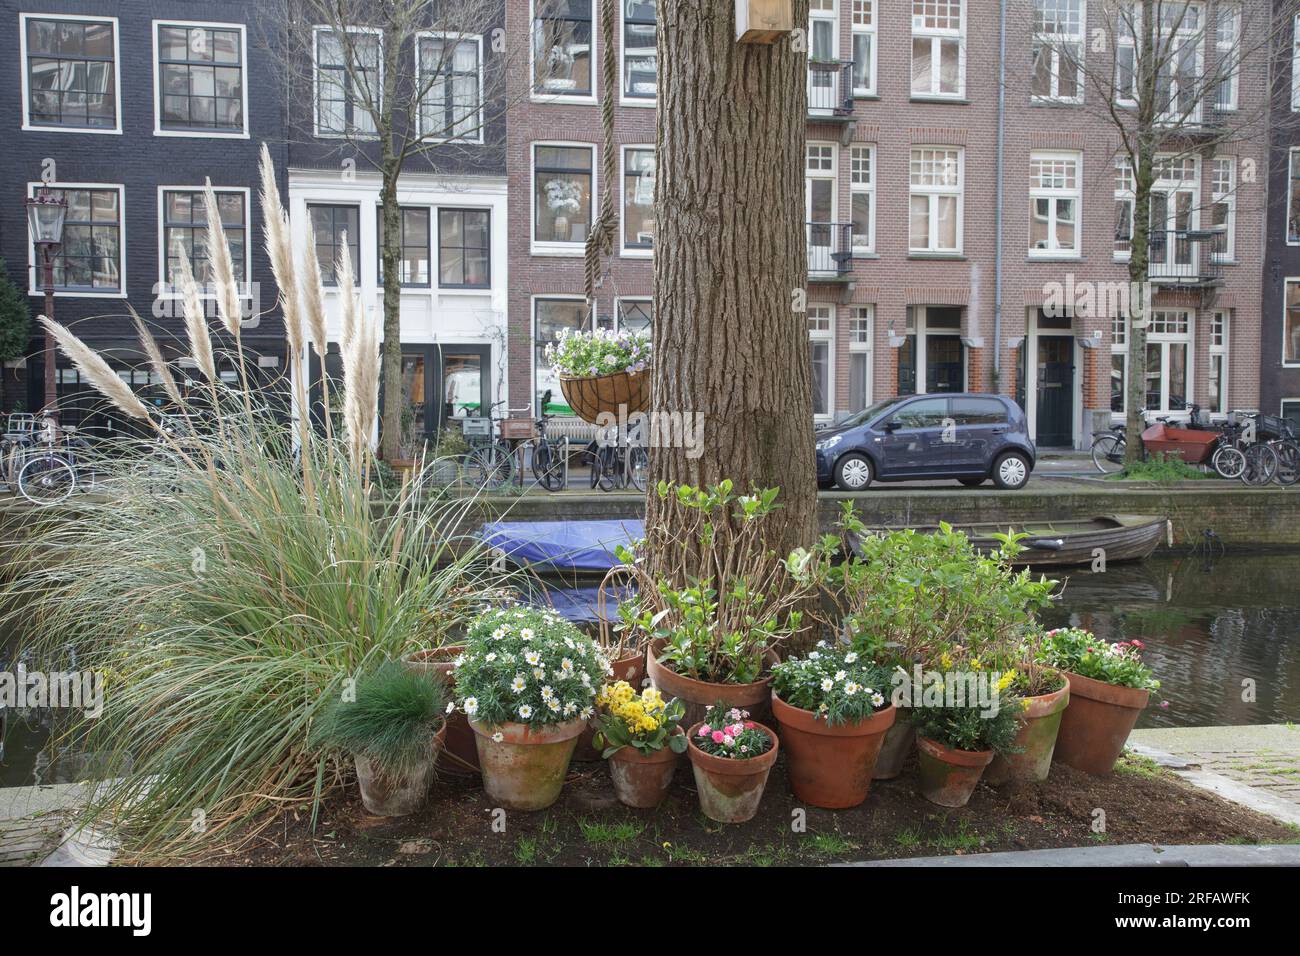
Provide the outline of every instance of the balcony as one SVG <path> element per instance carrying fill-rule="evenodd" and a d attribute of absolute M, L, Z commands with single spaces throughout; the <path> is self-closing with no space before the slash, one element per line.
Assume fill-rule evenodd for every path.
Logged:
<path fill-rule="evenodd" d="M 850 122 L 853 115 L 853 61 L 834 61 L 810 60 L 808 64 L 808 119 L 820 122 Z"/>
<path fill-rule="evenodd" d="M 1226 233 L 1221 230 L 1170 230 L 1151 233 L 1148 272 L 1151 281 L 1156 284 L 1177 287 L 1203 288 L 1218 285 L 1222 278 L 1221 263 L 1226 250 Z"/>
<path fill-rule="evenodd" d="M 807 224 L 807 243 L 808 275 L 810 281 L 832 282 L 847 281 L 851 275 L 852 253 L 852 223 L 811 222 Z"/>

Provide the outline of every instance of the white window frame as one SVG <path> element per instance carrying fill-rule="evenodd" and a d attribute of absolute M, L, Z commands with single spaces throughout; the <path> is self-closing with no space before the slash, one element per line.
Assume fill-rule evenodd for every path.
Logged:
<path fill-rule="evenodd" d="M 619 240 L 620 256 L 628 258 L 653 259 L 654 253 L 654 248 L 646 249 L 626 246 L 626 197 L 625 193 L 627 181 L 626 164 L 628 150 L 648 150 L 654 155 L 656 148 L 654 144 L 624 144 L 619 147 L 619 181 L 620 185 L 619 204 Z"/>
<path fill-rule="evenodd" d="M 850 223 L 852 222 L 852 197 L 863 193 L 869 197 L 869 220 L 867 241 L 861 248 L 857 243 L 857 232 L 851 234 L 851 251 L 853 255 L 873 255 L 876 251 L 876 218 L 877 214 L 876 163 L 877 150 L 874 144 L 852 146 L 850 150 Z M 862 152 L 867 153 L 869 174 L 865 183 L 859 180 L 856 168 L 857 159 L 855 154 Z"/>
<path fill-rule="evenodd" d="M 1281 329 L 1281 350 L 1280 355 L 1282 368 L 1300 368 L 1300 342 L 1296 346 L 1294 360 L 1288 361 L 1287 334 L 1288 288 L 1293 285 L 1300 287 L 1300 275 L 1284 277 L 1283 282 Z"/>
<path fill-rule="evenodd" d="M 451 143 L 469 145 L 481 145 L 485 144 L 484 129 L 484 83 L 485 73 L 483 37 L 478 34 L 461 34 L 442 31 L 423 31 L 416 35 L 414 48 L 416 88 L 422 90 L 425 79 L 421 72 L 420 42 L 425 39 L 461 42 L 473 42 L 477 45 L 478 98 L 478 106 L 475 112 L 477 118 L 474 122 L 475 131 L 472 137 L 429 137 L 427 141 L 433 143 Z M 426 135 L 423 125 L 423 111 L 417 103 L 416 110 L 417 134 L 423 139 Z"/>
<path fill-rule="evenodd" d="M 1034 32 L 1033 41 L 1042 41 L 1048 45 L 1051 61 L 1051 94 L 1031 94 L 1032 101 L 1066 104 L 1080 104 L 1084 102 L 1087 25 L 1086 0 L 1077 0 L 1079 7 L 1079 30 L 1078 34 L 1046 33 Z M 1068 64 L 1061 56 L 1060 47 L 1067 43 L 1077 43 L 1079 50 L 1077 69 L 1076 86 L 1079 93 L 1075 96 L 1061 96 L 1059 91 L 1062 71 Z M 1042 1 L 1035 0 L 1035 4 Z"/>
<path fill-rule="evenodd" d="M 1219 0 L 1214 27 L 1216 56 L 1221 76 L 1224 62 L 1230 57 L 1233 63 L 1232 71 L 1225 79 L 1231 94 L 1226 103 L 1220 99 L 1217 89 L 1215 93 L 1215 108 L 1220 111 L 1236 112 L 1239 108 L 1241 67 L 1240 58 L 1240 44 L 1243 19 L 1243 10 L 1240 3 L 1226 0 Z M 1226 16 L 1233 25 L 1231 38 L 1225 41 L 1222 30 Z"/>
<path fill-rule="evenodd" d="M 816 422 L 832 421 L 835 416 L 836 377 L 835 372 L 836 359 L 835 338 L 835 326 L 837 319 L 837 310 L 835 305 L 822 302 L 807 305 L 809 343 L 822 342 L 827 343 L 826 413 L 813 415 Z M 827 328 L 813 330 L 812 325 L 814 310 L 826 310 Z"/>
<path fill-rule="evenodd" d="M 966 39 L 968 16 L 966 0 L 957 0 L 960 11 L 960 25 L 959 29 L 925 27 L 923 18 L 913 13 L 910 37 L 913 44 L 917 38 L 929 38 L 931 54 L 931 77 L 928 91 L 911 90 L 910 67 L 913 51 L 909 44 L 909 89 L 911 99 L 963 100 L 966 95 Z M 942 65 L 942 47 L 944 42 L 957 41 L 958 49 L 958 87 L 955 93 L 940 92 Z"/>
<path fill-rule="evenodd" d="M 1291 112 L 1300 112 L 1300 14 L 1296 14 L 1293 23 L 1293 36 L 1291 66 L 1292 79 L 1291 100 Z"/>
<path fill-rule="evenodd" d="M 591 174 L 591 213 L 592 223 L 588 224 L 589 229 L 600 214 L 599 205 L 600 201 L 599 182 L 600 163 L 599 146 L 590 142 L 544 140 L 529 142 L 528 147 L 529 167 L 529 180 L 528 213 L 530 225 L 530 251 L 532 255 L 559 257 L 585 257 L 585 242 L 563 242 L 539 241 L 536 237 L 536 151 L 538 147 L 581 148 L 590 151 L 592 157 Z M 542 298 L 555 298 L 555 296 L 542 296 Z"/>
<path fill-rule="evenodd" d="M 1300 146 L 1290 148 L 1289 152 L 1287 201 L 1286 212 L 1284 217 L 1285 241 L 1288 246 L 1300 246 L 1300 215 L 1297 216 L 1296 228 L 1293 233 L 1291 221 L 1293 205 L 1300 196 L 1296 195 L 1300 181 Z"/>
<path fill-rule="evenodd" d="M 536 28 L 536 0 L 529 0 L 528 43 L 529 54 L 527 79 L 531 101 L 541 103 L 566 103 L 580 105 L 595 105 L 599 103 L 601 75 L 601 56 L 608 55 L 609 51 L 601 50 L 600 3 L 596 0 L 591 1 L 591 94 L 547 93 L 536 89 L 536 44 L 534 32 Z"/>
<path fill-rule="evenodd" d="M 1220 204 L 1224 205 L 1227 209 L 1225 237 L 1223 252 L 1213 254 L 1213 261 L 1219 263 L 1231 263 L 1235 261 L 1236 190 L 1237 184 L 1236 166 L 1238 159 L 1234 156 L 1222 156 L 1210 158 L 1211 209 Z M 1220 168 L 1227 168 L 1228 174 L 1227 191 L 1221 191 L 1216 188 L 1216 182 L 1219 178 L 1217 173 Z"/>
<path fill-rule="evenodd" d="M 1049 214 L 1047 222 L 1049 246 L 1038 250 L 1031 244 L 1028 251 L 1028 257 L 1038 259 L 1077 259 L 1082 257 L 1082 153 L 1075 151 L 1035 151 L 1030 153 L 1030 168 L 1029 209 L 1031 224 L 1036 213 L 1036 200 L 1045 199 L 1049 202 Z M 1074 187 L 1046 187 L 1035 184 L 1034 163 L 1066 161 L 1074 166 Z M 1058 200 L 1073 200 L 1075 214 L 1074 231 L 1075 244 L 1073 248 L 1062 248 L 1057 245 Z M 1032 244 L 1032 229 L 1030 233 Z"/>
<path fill-rule="evenodd" d="M 1207 99 L 1212 94 L 1217 100 L 1217 90 L 1212 93 L 1197 88 L 1202 82 L 1205 74 L 1206 38 L 1209 28 L 1207 20 L 1209 13 L 1207 6 L 1202 0 L 1188 0 L 1183 10 L 1184 21 L 1190 9 L 1198 10 L 1199 27 L 1190 29 L 1185 26 L 1175 31 L 1172 38 L 1166 41 L 1175 45 L 1177 50 L 1166 63 L 1173 62 L 1174 56 L 1181 55 L 1183 46 L 1190 42 L 1195 44 L 1196 58 L 1193 83 L 1193 93 L 1197 95 L 1195 110 L 1185 116 L 1178 110 L 1157 116 L 1156 123 L 1198 123 L 1203 118 Z M 1175 75 L 1169 82 L 1177 89 L 1177 79 Z M 1172 10 L 1174 7 L 1160 7 L 1159 10 Z"/>
<path fill-rule="evenodd" d="M 1213 310 L 1211 318 L 1208 355 L 1212 358 L 1219 357 L 1221 362 L 1221 408 L 1209 408 L 1210 414 L 1225 415 L 1230 409 L 1229 397 L 1230 377 L 1230 347 L 1232 316 L 1232 309 L 1221 309 Z M 1212 362 L 1207 362 L 1207 386 L 1213 379 Z"/>
<path fill-rule="evenodd" d="M 909 167 L 908 222 L 909 226 L 908 249 L 910 255 L 962 256 L 964 247 L 964 148 L 944 145 L 934 145 L 916 144 L 911 147 L 909 153 Z M 911 182 L 910 167 L 913 152 L 931 150 L 957 153 L 957 182 L 956 187 L 927 185 L 918 186 Z M 938 196 L 956 195 L 956 247 L 952 249 L 938 248 L 935 244 L 938 233 L 938 203 L 934 201 Z M 930 197 L 929 212 L 929 232 L 930 246 L 923 248 L 913 246 L 911 234 L 911 199 L 918 194 Z"/>
<path fill-rule="evenodd" d="M 855 305 L 850 307 L 848 332 L 849 374 L 849 383 L 852 383 L 852 363 L 855 356 L 864 355 L 866 372 L 865 389 L 863 409 L 870 407 L 874 399 L 874 363 L 875 307 L 873 303 L 866 305 Z M 866 321 L 866 339 L 859 338 L 854 324 L 861 321 Z M 850 395 L 849 401 L 851 407 L 854 397 Z"/>
<path fill-rule="evenodd" d="M 628 96 L 627 91 L 626 74 L 627 5 L 623 4 L 619 19 L 619 34 L 618 38 L 619 56 L 619 89 L 620 105 L 639 108 L 657 108 L 658 100 L 657 94 L 653 97 L 644 97 Z M 592 0 L 593 14 L 593 32 L 595 29 L 595 23 L 597 0 Z M 657 5 L 656 7 L 656 40 L 658 28 Z"/>
<path fill-rule="evenodd" d="M 115 17 L 68 14 L 21 12 L 19 16 L 19 57 L 21 80 L 22 112 L 22 131 L 107 135 L 121 135 L 123 131 L 123 105 L 121 81 L 121 35 L 119 19 Z M 29 20 L 58 20 L 109 23 L 113 26 L 114 49 L 114 87 L 116 124 L 114 128 L 100 128 L 33 124 L 30 118 L 30 96 L 28 68 L 27 25 Z"/>
<path fill-rule="evenodd" d="M 1287 418 L 1287 405 L 1300 405 L 1300 397 L 1284 397 L 1279 400 L 1279 416 L 1283 418 Z"/>
<path fill-rule="evenodd" d="M 128 261 L 127 240 L 127 212 L 125 198 L 125 185 L 120 183 L 63 182 L 56 181 L 48 183 L 34 181 L 28 183 L 26 196 L 35 196 L 42 187 L 57 190 L 116 190 L 118 194 L 119 224 L 119 275 L 121 279 L 120 288 L 115 291 L 66 291 L 55 289 L 54 294 L 55 298 L 112 299 L 128 299 L 127 265 Z M 27 246 L 29 296 L 44 296 L 44 288 L 38 285 L 36 277 L 38 265 L 35 246 L 29 227 L 25 224 L 24 230 Z"/>
<path fill-rule="evenodd" d="M 1185 403 L 1191 403 L 1195 394 L 1195 311 L 1189 308 L 1152 308 L 1147 314 L 1146 347 L 1159 346 L 1161 351 L 1160 380 L 1161 403 L 1158 409 L 1145 409 L 1145 381 L 1143 391 L 1145 412 L 1178 417 L 1187 417 L 1186 407 L 1174 408 L 1170 406 L 1170 385 L 1168 373 L 1169 346 L 1175 344 L 1185 345 Z M 1179 317 L 1185 324 L 1185 331 L 1160 330 L 1159 323 L 1169 321 L 1160 317 Z M 1152 369 L 1148 363 L 1147 373 Z"/>
<path fill-rule="evenodd" d="M 624 303 L 639 304 L 650 304 L 653 322 L 653 296 L 627 295 L 629 296 L 617 296 L 614 301 L 614 314 L 612 318 L 612 323 L 616 332 L 623 332 L 623 307 Z"/>
<path fill-rule="evenodd" d="M 1112 359 L 1108 373 L 1108 385 L 1110 384 L 1114 366 L 1114 356 L 1120 356 L 1123 360 L 1123 373 L 1121 385 L 1121 406 L 1119 410 L 1112 409 L 1113 420 L 1127 415 L 1128 381 L 1130 366 L 1128 352 L 1128 333 L 1129 321 L 1127 316 L 1118 314 L 1111 318 L 1111 352 Z M 1108 388 L 1107 402 L 1110 398 Z"/>
<path fill-rule="evenodd" d="M 183 293 L 169 285 L 167 274 L 167 257 L 165 219 L 165 197 L 167 192 L 205 192 L 206 185 L 167 184 L 157 186 L 158 280 L 154 295 L 160 299 L 177 299 L 183 297 Z M 223 193 L 238 193 L 243 195 L 245 216 L 245 264 L 247 275 L 241 280 L 237 279 L 238 296 L 242 299 L 252 299 L 253 256 L 255 245 L 252 228 L 252 214 L 251 191 L 250 187 L 222 186 L 214 184 L 212 188 L 218 196 Z M 199 294 L 201 299 L 216 300 L 216 290 L 199 286 Z"/>
<path fill-rule="evenodd" d="M 161 18 L 152 20 L 154 135 L 161 137 L 215 139 L 250 139 L 249 100 L 250 75 L 246 24 L 241 23 L 208 21 L 195 21 Z M 162 26 L 215 29 L 224 31 L 235 30 L 240 34 L 242 83 L 242 107 L 243 131 L 200 131 L 163 129 L 161 117 L 161 100 L 162 96 L 160 60 L 159 31 Z"/>
<path fill-rule="evenodd" d="M 855 63 L 853 74 L 854 80 L 853 95 L 860 97 L 877 96 L 878 82 L 879 44 L 878 21 L 879 13 L 878 0 L 851 0 L 851 13 L 850 17 L 853 59 Z M 860 87 L 856 85 L 856 39 L 859 35 L 870 37 L 871 54 L 868 87 Z M 869 23 L 860 22 L 860 17 L 864 12 L 868 15 Z"/>
<path fill-rule="evenodd" d="M 379 134 L 356 134 L 322 131 L 319 112 L 320 70 L 318 58 L 320 33 L 333 33 L 337 31 L 333 26 L 317 24 L 312 27 L 312 94 L 313 136 L 318 139 L 335 140 L 379 141 Z M 350 33 L 371 34 L 376 35 L 379 39 L 377 79 L 378 93 L 382 100 L 382 94 L 384 79 L 384 38 L 382 29 L 360 26 L 346 26 L 345 31 Z"/>
<path fill-rule="evenodd" d="M 587 300 L 582 294 L 562 293 L 538 293 L 530 296 L 529 328 L 530 402 L 535 402 L 538 394 L 537 333 L 537 318 L 536 311 L 539 301 L 574 301 L 585 304 Z M 599 310 L 594 302 L 591 307 L 591 314 L 588 318 L 585 331 L 592 331 L 599 327 Z"/>

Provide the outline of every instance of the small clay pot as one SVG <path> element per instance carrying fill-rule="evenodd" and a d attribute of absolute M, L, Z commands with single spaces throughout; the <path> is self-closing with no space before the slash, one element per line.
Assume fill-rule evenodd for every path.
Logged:
<path fill-rule="evenodd" d="M 356 755 L 354 759 L 363 805 L 368 812 L 377 816 L 396 817 L 408 815 L 419 810 L 426 801 L 437 758 L 444 744 L 448 725 L 444 720 L 433 739 L 431 758 L 405 777 L 395 778 L 379 774 L 371 760 L 361 755 Z"/>
<path fill-rule="evenodd" d="M 962 807 L 967 804 L 985 769 L 994 757 L 994 751 L 969 752 L 946 747 L 934 741 L 918 735 L 916 739 L 919 759 L 919 788 L 922 795 L 931 802 L 946 807 Z"/>
<path fill-rule="evenodd" d="M 618 799 L 626 806 L 642 809 L 652 809 L 658 806 L 665 798 L 671 785 L 678 762 L 679 755 L 666 746 L 646 756 L 630 746 L 625 746 L 610 756 L 608 763 L 612 783 Z"/>
<path fill-rule="evenodd" d="M 712 820 L 725 823 L 740 823 L 752 819 L 757 813 L 771 769 L 775 762 L 779 749 L 779 738 L 771 729 L 761 724 L 756 727 L 768 735 L 772 742 L 771 750 L 760 756 L 748 759 L 736 759 L 717 757 L 706 753 L 695 746 L 694 739 L 703 720 L 688 729 L 688 755 L 691 762 L 702 812 Z"/>
<path fill-rule="evenodd" d="M 625 681 L 639 692 L 646 673 L 645 669 L 646 653 L 643 648 L 640 652 L 631 654 L 610 662 L 614 675 L 608 678 L 609 682 Z M 573 759 L 580 762 L 593 762 L 602 759 L 602 754 L 593 746 L 593 740 L 597 727 L 597 718 L 593 717 L 586 730 L 580 738 Z"/>
<path fill-rule="evenodd" d="M 1012 748 L 1016 752 L 997 754 L 983 775 L 985 782 L 997 786 L 1012 782 L 1041 782 L 1047 780 L 1064 712 L 1070 703 L 1069 683 L 1065 682 L 1059 690 L 1048 694 L 1027 698 L 1028 706 L 1022 715 L 1022 723 Z"/>
<path fill-rule="evenodd" d="M 786 753 L 787 768 L 793 793 L 803 802 L 820 808 L 841 809 L 856 806 L 866 801 L 875 764 L 887 731 L 894 723 L 897 709 L 892 705 L 861 721 L 828 726 L 825 719 L 817 719 L 816 713 L 787 704 L 773 690 L 772 707 Z"/>
<path fill-rule="evenodd" d="M 475 736 L 468 723 L 466 716 L 458 709 L 449 715 L 444 756 L 439 772 L 458 777 L 478 776 L 480 770 Z M 465 650 L 465 645 L 453 645 L 413 652 L 402 657 L 402 663 L 409 669 L 419 672 L 431 672 L 442 676 L 447 682 L 449 689 L 454 689 L 453 661 Z"/>
<path fill-rule="evenodd" d="M 527 724 L 509 722 L 490 727 L 470 718 L 469 724 L 475 735 L 485 792 L 503 808 L 524 811 L 541 810 L 552 805 L 559 797 L 578 738 L 586 727 L 586 721 L 581 718 L 534 728 Z M 501 741 L 492 738 L 501 733 Z"/>
<path fill-rule="evenodd" d="M 1132 730 L 1149 700 L 1149 691 L 1113 685 L 1068 672 L 1063 672 L 1069 683 L 1069 705 L 1063 713 L 1055 750 L 1054 759 L 1076 769 L 1098 776 L 1110 773 L 1119 757 Z"/>
<path fill-rule="evenodd" d="M 907 760 L 913 751 L 916 737 L 915 728 L 908 715 L 910 711 L 900 710 L 897 715 L 893 725 L 887 730 L 878 755 L 872 775 L 874 780 L 887 780 L 896 778 L 900 775 Z"/>
<path fill-rule="evenodd" d="M 657 660 L 666 642 L 658 641 L 651 645 L 647 654 L 646 671 L 654 686 L 658 688 L 666 699 L 679 698 L 685 705 L 684 725 L 703 722 L 706 712 L 719 701 L 729 709 L 734 707 L 749 711 L 751 719 L 758 721 L 766 719 L 770 712 L 770 668 L 781 660 L 774 650 L 767 650 L 765 657 L 768 668 L 768 676 L 750 684 L 727 684 L 699 681 L 680 675 Z"/>

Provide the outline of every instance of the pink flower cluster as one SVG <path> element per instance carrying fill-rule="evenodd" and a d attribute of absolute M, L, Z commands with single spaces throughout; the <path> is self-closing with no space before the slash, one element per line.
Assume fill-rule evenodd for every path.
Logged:
<path fill-rule="evenodd" d="M 697 733 L 698 737 L 711 739 L 713 743 L 726 746 L 733 746 L 737 737 L 746 730 L 752 730 L 757 726 L 753 721 L 747 720 L 749 712 L 734 708 L 725 715 L 735 722 L 724 726 L 716 730 L 706 723 L 701 726 Z"/>

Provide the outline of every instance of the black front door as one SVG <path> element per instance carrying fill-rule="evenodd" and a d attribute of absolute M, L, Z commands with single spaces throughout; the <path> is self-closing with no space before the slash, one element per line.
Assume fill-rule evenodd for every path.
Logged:
<path fill-rule="evenodd" d="M 1074 366 L 1073 362 L 1074 338 L 1069 336 L 1040 336 L 1037 340 L 1038 355 L 1036 440 L 1039 445 L 1047 447 L 1067 447 L 1073 445 L 1073 388 Z"/>
<path fill-rule="evenodd" d="M 490 403 L 490 347 L 477 345 L 422 345 L 403 345 L 401 379 L 404 403 L 402 427 L 404 445 L 418 445 L 420 439 L 435 443 L 439 432 L 456 418 L 487 415 Z M 409 448 L 412 453 L 418 452 L 418 448 Z"/>
<path fill-rule="evenodd" d="M 931 393 L 940 392 L 959 392 L 964 390 L 964 363 L 963 346 L 959 335 L 935 335 L 926 336 L 926 391 Z"/>

